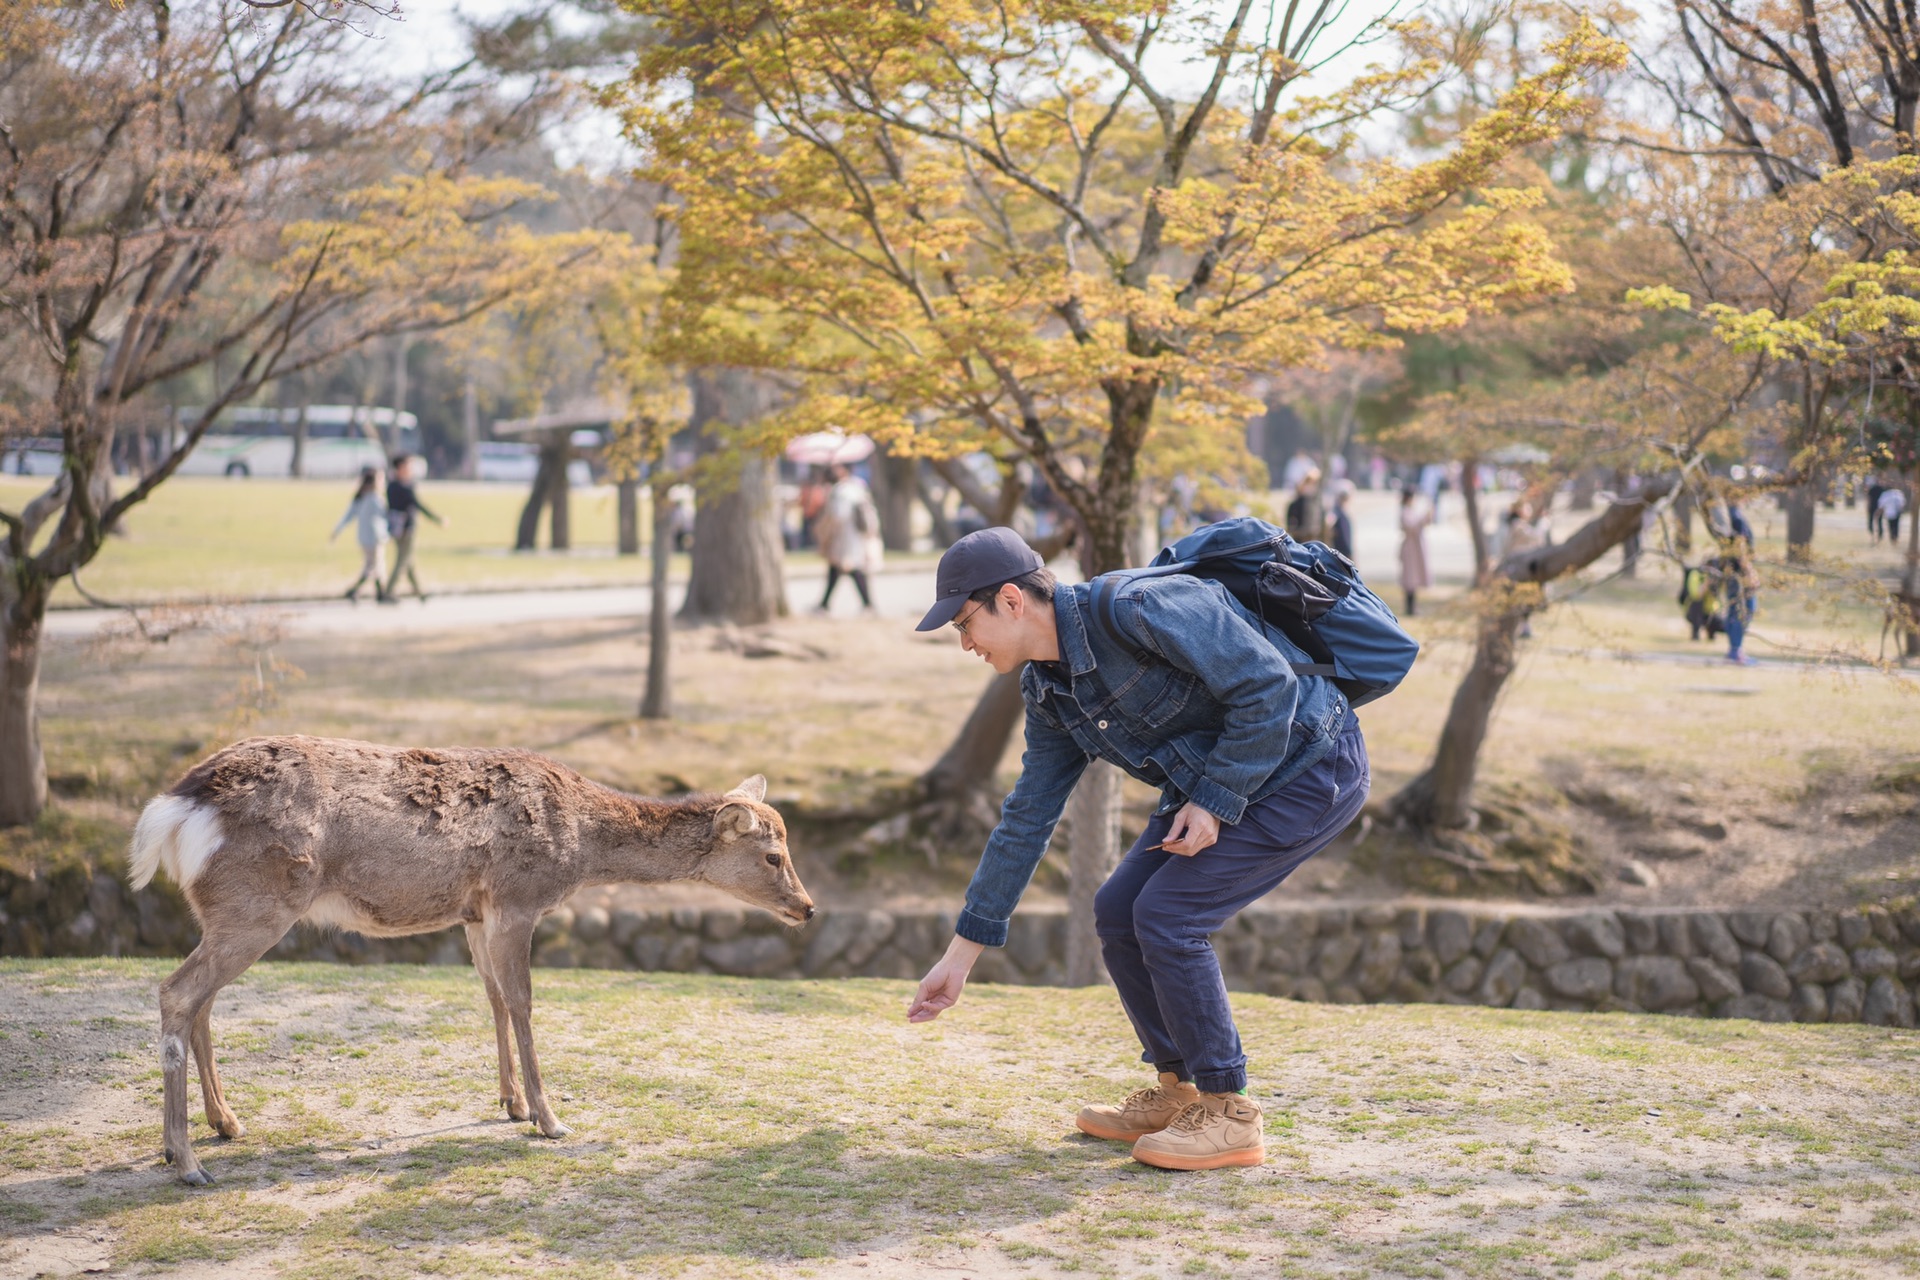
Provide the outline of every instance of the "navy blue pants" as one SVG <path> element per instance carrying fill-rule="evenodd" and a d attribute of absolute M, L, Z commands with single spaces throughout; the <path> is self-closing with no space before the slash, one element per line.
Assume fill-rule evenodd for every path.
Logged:
<path fill-rule="evenodd" d="M 1222 825 L 1217 843 L 1190 858 L 1149 847 L 1164 841 L 1175 814 L 1156 816 L 1095 897 L 1095 920 L 1106 966 L 1144 1049 L 1143 1060 L 1192 1080 L 1204 1092 L 1234 1092 L 1247 1086 L 1246 1062 L 1211 935 L 1242 908 L 1274 889 L 1295 869 L 1338 837 L 1358 814 L 1370 788 L 1370 766 L 1358 722 L 1351 715 L 1333 752 L 1274 794 L 1247 808 L 1239 824 Z"/>

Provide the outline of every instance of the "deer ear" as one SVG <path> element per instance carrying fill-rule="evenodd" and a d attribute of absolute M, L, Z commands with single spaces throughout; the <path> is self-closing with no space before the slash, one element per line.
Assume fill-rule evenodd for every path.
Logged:
<path fill-rule="evenodd" d="M 732 840 L 759 830 L 759 820 L 751 805 L 744 803 L 727 803 L 716 812 L 713 822 L 715 832 L 723 840 Z"/>
<path fill-rule="evenodd" d="M 742 796 L 754 802 L 764 802 L 767 784 L 764 775 L 757 774 L 748 778 L 726 795 L 731 796 Z"/>

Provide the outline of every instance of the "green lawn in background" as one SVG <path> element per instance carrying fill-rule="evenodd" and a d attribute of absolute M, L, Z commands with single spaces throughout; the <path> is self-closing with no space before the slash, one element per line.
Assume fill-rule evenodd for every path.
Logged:
<path fill-rule="evenodd" d="M 496 1115 L 492 1038 L 478 981 L 468 969 L 258 964 L 225 994 L 212 1022 L 229 1095 L 249 1132 L 222 1144 L 196 1119 L 195 1144 L 219 1186 L 189 1193 L 158 1163 L 160 1092 L 152 1000 L 165 962 L 0 962 L 11 1120 L 0 1133 L 0 1222 L 29 1243 L 93 1242 L 119 1274 L 445 1275 L 1028 1276 L 1911 1276 L 1920 1271 L 1920 1037 L 1888 1029 L 1416 1006 L 1336 1007 L 1236 995 L 1271 1156 L 1259 1170 L 1168 1175 L 1071 1129 L 1072 1110 L 1142 1083 L 1129 1032 L 1111 991 L 973 986 L 957 1009 L 923 1028 L 903 1022 L 908 985 L 883 981 L 795 982 L 543 969 L 535 975 L 537 1036 L 548 1085 L 573 1136 L 554 1144 Z"/>

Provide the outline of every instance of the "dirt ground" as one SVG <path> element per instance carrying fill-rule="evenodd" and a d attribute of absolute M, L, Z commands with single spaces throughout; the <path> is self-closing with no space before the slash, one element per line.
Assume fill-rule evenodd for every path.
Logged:
<path fill-rule="evenodd" d="M 1127 1027 L 1110 992 L 976 987 L 939 1023 L 904 1023 L 905 983 L 807 983 L 582 972 L 536 974 L 536 1025 L 549 1087 L 573 1136 L 554 1143 L 497 1116 L 485 1002 L 470 971 L 258 965 L 223 995 L 213 1023 L 224 1078 L 247 1134 L 221 1143 L 196 1118 L 195 1143 L 218 1185 L 180 1188 L 160 1162 L 154 988 L 169 966 L 153 961 L 0 962 L 0 1275 L 299 1277 L 446 1275 L 1052 1278 L 1058 1276 L 1911 1276 L 1920 1273 L 1920 1037 L 1891 1030 L 1411 1006 L 1346 1008 L 1237 997 L 1270 1156 L 1260 1169 L 1177 1176 L 1138 1167 L 1123 1148 L 1074 1133 L 1072 1109 L 1141 1083 Z"/>

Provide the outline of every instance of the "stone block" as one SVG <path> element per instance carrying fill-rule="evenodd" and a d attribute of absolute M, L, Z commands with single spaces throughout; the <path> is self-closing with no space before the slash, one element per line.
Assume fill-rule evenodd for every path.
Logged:
<path fill-rule="evenodd" d="M 739 908 L 727 906 L 707 908 L 702 915 L 701 933 L 710 941 L 725 942 L 739 936 L 745 929 L 745 912 Z"/>
<path fill-rule="evenodd" d="M 1794 956 L 1786 966 L 1787 975 L 1796 983 L 1830 983 L 1846 976 L 1851 971 L 1848 953 L 1834 942 L 1816 942 Z"/>
<path fill-rule="evenodd" d="M 1742 958 L 1739 971 L 1741 981 L 1746 992 L 1785 1002 L 1792 993 L 1792 984 L 1782 966 L 1765 953 L 1758 951 L 1748 951 Z"/>
<path fill-rule="evenodd" d="M 1836 1023 L 1856 1023 L 1861 1020 L 1867 990 L 1865 982 L 1861 978 L 1849 976 L 1832 985 L 1829 991 L 1829 1021 Z"/>
<path fill-rule="evenodd" d="M 1851 910 L 1840 913 L 1837 920 L 1838 928 L 1838 938 L 1842 946 L 1849 950 L 1862 945 L 1872 936 L 1872 927 L 1863 911 Z"/>
<path fill-rule="evenodd" d="M 1503 948 L 1490 960 L 1477 990 L 1480 1003 L 1500 1007 L 1509 1005 L 1529 976 L 1526 964 L 1518 952 L 1510 948 Z"/>
<path fill-rule="evenodd" d="M 671 913 L 671 926 L 678 932 L 694 932 L 700 930 L 702 914 L 699 908 L 687 906 L 674 908 Z"/>
<path fill-rule="evenodd" d="M 1389 904 L 1370 904 L 1360 909 L 1355 916 L 1355 922 L 1360 928 L 1369 930 L 1384 928 L 1393 924 L 1396 916 L 1396 908 Z"/>
<path fill-rule="evenodd" d="M 1317 944 L 1313 964 L 1313 972 L 1324 982 L 1333 983 L 1345 975 L 1360 952 L 1363 942 L 1359 936 L 1349 933 L 1324 938 Z"/>
<path fill-rule="evenodd" d="M 656 971 L 665 968 L 665 954 L 675 935 L 663 933 L 642 933 L 635 936 L 627 947 L 636 968 L 645 971 Z"/>
<path fill-rule="evenodd" d="M 1315 912 L 1299 910 L 1272 910 L 1248 914 L 1253 921 L 1255 932 L 1265 941 L 1293 946 L 1310 941 L 1319 932 Z"/>
<path fill-rule="evenodd" d="M 859 970 L 861 976 L 906 980 L 914 980 L 922 976 L 924 967 L 917 958 L 902 951 L 896 945 L 889 945 L 874 956 Z"/>
<path fill-rule="evenodd" d="M 878 949 L 892 939 L 898 930 L 898 923 L 893 915 L 878 909 L 871 909 L 857 914 L 861 925 L 845 946 L 842 956 L 855 970 L 866 964 Z"/>
<path fill-rule="evenodd" d="M 1427 930 L 1430 947 L 1439 964 L 1444 967 L 1450 966 L 1472 949 L 1472 928 L 1465 913 L 1452 909 L 1440 909 L 1429 913 Z"/>
<path fill-rule="evenodd" d="M 1004 949 L 988 948 L 978 958 L 969 976 L 969 981 L 1009 984 L 1019 984 L 1023 982 L 1023 977 L 1008 957 Z"/>
<path fill-rule="evenodd" d="M 1330 907 L 1317 910 L 1317 932 L 1319 936 L 1331 936 L 1346 933 L 1351 926 L 1351 913 L 1348 909 Z"/>
<path fill-rule="evenodd" d="M 1852 954 L 1852 967 L 1855 973 L 1866 979 L 1897 973 L 1899 960 L 1892 951 L 1884 947 L 1869 945 L 1855 949 Z"/>
<path fill-rule="evenodd" d="M 1835 912 L 1824 910 L 1814 910 L 1805 914 L 1811 939 L 1815 942 L 1833 942 L 1837 937 L 1838 931 L 1837 916 Z"/>
<path fill-rule="evenodd" d="M 1506 926 L 1504 921 L 1496 919 L 1481 922 L 1476 925 L 1472 943 L 1473 952 L 1483 959 L 1490 958 L 1498 948 Z"/>
<path fill-rule="evenodd" d="M 1263 945 L 1256 936 L 1240 936 L 1229 940 L 1224 948 L 1218 948 L 1224 977 L 1230 980 L 1249 980 L 1260 971 L 1263 955 Z"/>
<path fill-rule="evenodd" d="M 1432 952 L 1424 950 L 1417 950 L 1403 957 L 1403 971 L 1416 982 L 1430 986 L 1438 980 L 1441 970 L 1439 963 Z"/>
<path fill-rule="evenodd" d="M 1355 984 L 1343 982 L 1329 986 L 1327 998 L 1330 1003 L 1348 1005 L 1355 1005 L 1367 1003 L 1364 997 Z"/>
<path fill-rule="evenodd" d="M 1810 931 L 1803 917 L 1797 913 L 1780 913 L 1775 916 L 1770 927 L 1766 950 L 1773 959 L 1784 965 L 1805 949 L 1811 940 Z"/>
<path fill-rule="evenodd" d="M 943 953 L 950 940 L 951 928 L 942 931 L 933 917 L 921 912 L 910 912 L 892 917 L 894 927 L 887 940 L 904 955 L 929 965 Z M 863 959 L 852 959 L 857 969 L 867 962 Z"/>
<path fill-rule="evenodd" d="M 1770 936 L 1773 920 L 1772 914 L 1760 912 L 1734 912 L 1727 915 L 1727 923 L 1730 930 L 1740 943 L 1747 947 L 1764 948 Z"/>
<path fill-rule="evenodd" d="M 1741 1018 L 1764 1022 L 1786 1022 L 1792 1019 L 1791 1010 L 1786 1000 L 1774 998 L 1756 993 L 1750 993 L 1724 1000 L 1715 1006 L 1715 1016 L 1722 1018 Z"/>
<path fill-rule="evenodd" d="M 1864 912 L 1872 929 L 1874 937 L 1889 945 L 1896 945 L 1899 940 L 1899 931 L 1894 922 L 1891 912 L 1884 906 L 1876 904 L 1865 907 Z"/>
<path fill-rule="evenodd" d="M 1593 912 L 1569 918 L 1562 923 L 1562 934 L 1576 952 L 1616 959 L 1625 953 L 1624 933 L 1616 915 L 1611 912 Z"/>
<path fill-rule="evenodd" d="M 1719 914 L 1702 912 L 1691 917 L 1691 927 L 1694 943 L 1700 952 L 1724 967 L 1732 969 L 1742 961 L 1740 948 L 1725 920 Z"/>
<path fill-rule="evenodd" d="M 1660 950 L 1659 927 L 1655 917 L 1643 912 L 1631 911 L 1620 911 L 1618 915 L 1626 942 L 1627 950 L 1640 955 L 1654 953 Z"/>
<path fill-rule="evenodd" d="M 1432 1001 L 1434 994 L 1431 982 L 1421 982 L 1403 970 L 1394 980 L 1390 988 L 1391 995 L 1396 1001 L 1410 1003 L 1426 1003 Z"/>
<path fill-rule="evenodd" d="M 1394 924 L 1403 952 L 1417 950 L 1425 945 L 1426 924 L 1424 911 L 1417 907 L 1401 908 L 1395 915 Z"/>
<path fill-rule="evenodd" d="M 1920 979 L 1920 948 L 1907 952 L 1900 964 L 1898 975 L 1903 981 L 1912 984 L 1915 979 Z"/>
<path fill-rule="evenodd" d="M 1467 955 L 1445 970 L 1441 984 L 1450 991 L 1464 995 L 1471 992 L 1479 983 L 1485 968 L 1484 964 L 1477 956 Z"/>
<path fill-rule="evenodd" d="M 617 947 L 629 948 L 634 938 L 650 924 L 648 914 L 631 908 L 621 907 L 611 911 L 609 922 L 609 935 Z"/>
<path fill-rule="evenodd" d="M 1297 974 L 1305 971 L 1311 952 L 1311 941 L 1288 939 L 1286 940 L 1268 940 L 1263 944 L 1262 967 L 1272 973 Z"/>
<path fill-rule="evenodd" d="M 1595 1000 L 1613 990 L 1613 963 L 1603 957 L 1583 957 L 1562 961 L 1546 969 L 1544 975 L 1548 988 L 1557 995 L 1567 999 L 1586 1001 Z"/>
<path fill-rule="evenodd" d="M 1910 994 L 1904 985 L 1890 975 L 1874 977 L 1868 987 L 1862 1013 L 1862 1021 L 1872 1025 L 1912 1029 L 1915 1025 L 1915 1007 Z"/>
<path fill-rule="evenodd" d="M 569 937 L 574 923 L 574 913 L 570 907 L 561 906 L 546 914 L 537 921 L 533 937 L 533 947 L 538 948 L 551 942 Z"/>
<path fill-rule="evenodd" d="M 1536 917 L 1522 916 L 1512 920 L 1505 930 L 1505 941 L 1531 965 L 1543 969 L 1560 963 L 1571 957 L 1572 951 L 1548 921 Z"/>
<path fill-rule="evenodd" d="M 1317 978 L 1310 976 L 1301 976 L 1292 980 L 1291 998 L 1301 1001 L 1320 1003 L 1328 1002 L 1327 987 Z"/>
<path fill-rule="evenodd" d="M 1906 941 L 1920 947 L 1920 900 L 1913 900 L 1895 913 L 1895 919 Z"/>
<path fill-rule="evenodd" d="M 1016 911 L 1010 920 L 1005 950 L 1009 958 L 1023 971 L 1035 972 L 1044 967 L 1049 957 L 1051 939 L 1049 925 L 1058 916 L 1054 913 L 1040 914 Z"/>
<path fill-rule="evenodd" d="M 868 927 L 868 911 L 833 911 L 820 918 L 808 932 L 805 950 L 801 962 L 801 971 L 808 976 L 819 976 L 835 961 L 839 959 L 848 948 Z M 866 949 L 866 956 L 886 939 L 882 937 Z"/>
<path fill-rule="evenodd" d="M 1677 913 L 1666 913 L 1657 917 L 1657 925 L 1659 932 L 1659 951 L 1684 958 L 1694 954 L 1689 915 Z"/>
<path fill-rule="evenodd" d="M 1364 996 L 1374 1000 L 1387 992 L 1400 967 L 1402 951 L 1398 934 L 1383 927 L 1366 935 L 1358 960 L 1353 980 Z"/>
<path fill-rule="evenodd" d="M 1522 1010 L 1544 1010 L 1548 1008 L 1548 1001 L 1540 991 L 1528 985 L 1517 992 L 1511 1004 L 1512 1008 Z"/>
<path fill-rule="evenodd" d="M 1615 994 L 1648 1010 L 1665 1011 L 1692 1004 L 1700 998 L 1700 989 L 1681 958 L 1669 956 L 1642 955 L 1623 958 L 1615 966 Z"/>
<path fill-rule="evenodd" d="M 1690 958 L 1686 961 L 1689 974 L 1694 978 L 1703 999 L 1709 1002 L 1718 1002 L 1741 994 L 1742 988 L 1738 978 L 1717 962 L 1702 956 Z"/>
<path fill-rule="evenodd" d="M 609 912 L 598 904 L 585 907 L 576 913 L 573 933 L 581 942 L 591 944 L 599 942 L 608 937 L 611 922 Z"/>
<path fill-rule="evenodd" d="M 699 963 L 701 944 L 698 936 L 690 932 L 674 936 L 665 949 L 659 967 L 663 970 L 673 972 L 692 972 Z"/>
<path fill-rule="evenodd" d="M 1790 1008 L 1794 1022 L 1823 1023 L 1828 1020 L 1829 1008 L 1827 993 L 1822 986 L 1809 982 L 1796 984 L 1790 1003 Z"/>

